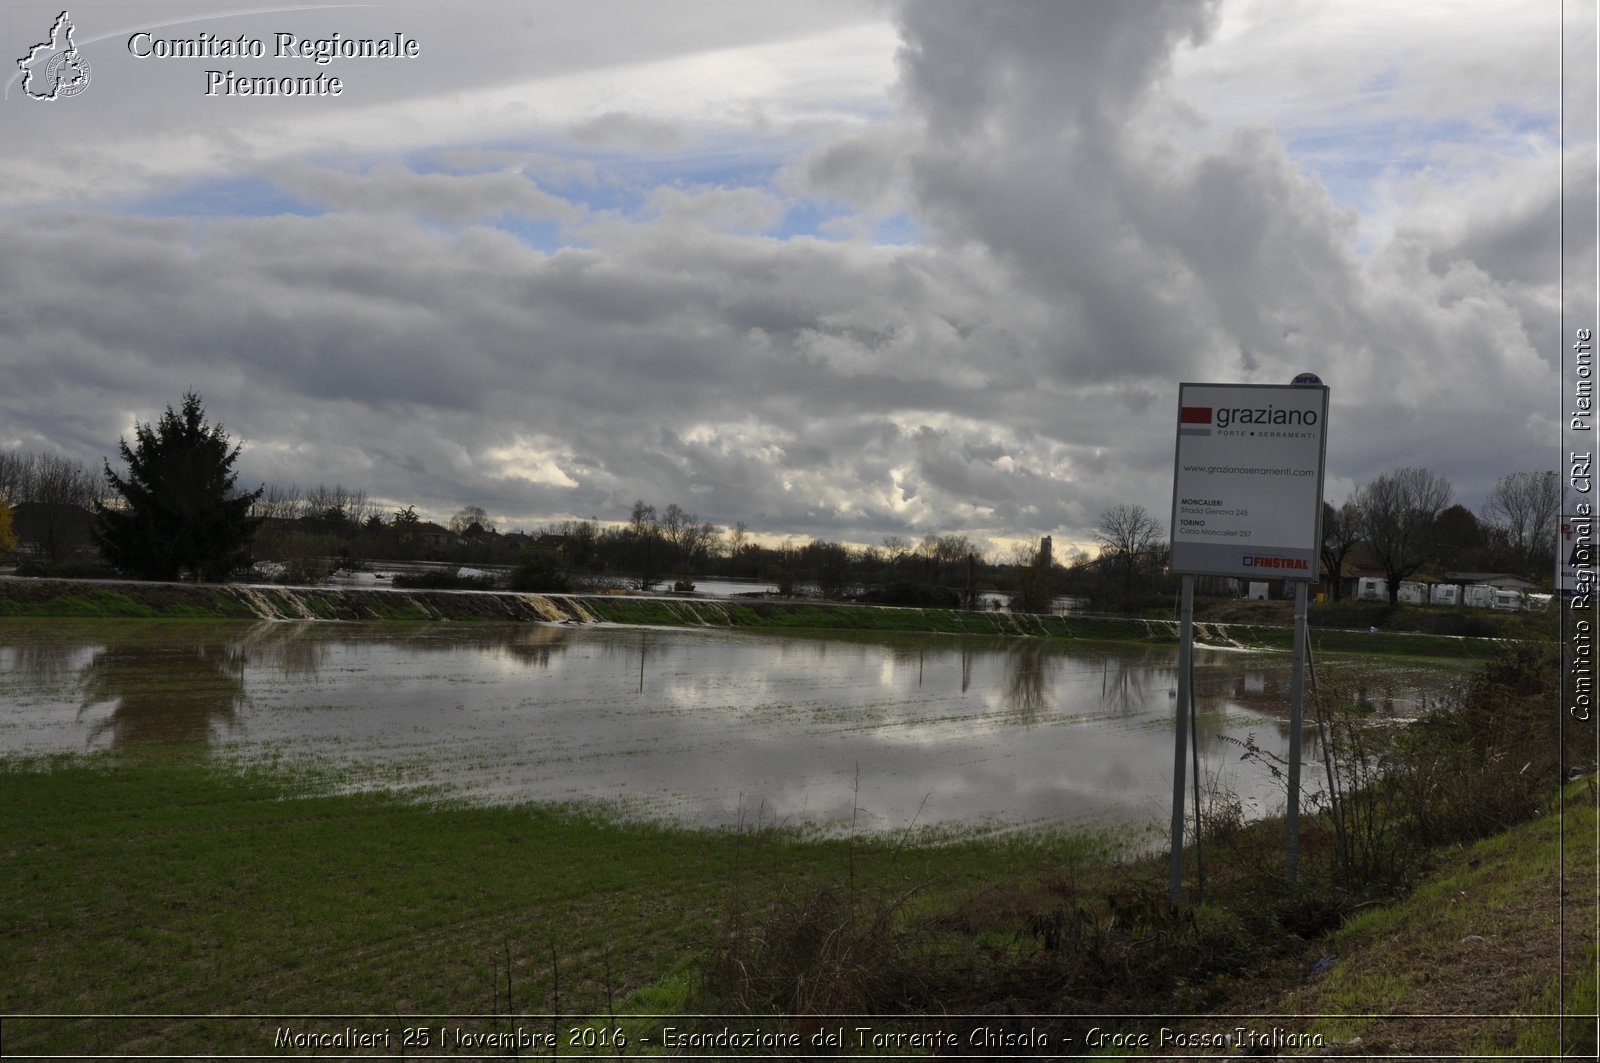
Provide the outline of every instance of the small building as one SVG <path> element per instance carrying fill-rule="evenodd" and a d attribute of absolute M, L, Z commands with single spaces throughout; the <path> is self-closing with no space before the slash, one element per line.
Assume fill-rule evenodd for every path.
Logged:
<path fill-rule="evenodd" d="M 550 552 L 559 556 L 565 555 L 570 542 L 569 536 L 549 533 L 542 533 L 533 540 L 533 547 L 538 550 Z"/>
<path fill-rule="evenodd" d="M 415 541 L 430 546 L 447 547 L 461 544 L 461 538 L 449 529 L 430 521 L 420 521 L 403 528 L 402 536 L 403 540 Z"/>
<path fill-rule="evenodd" d="M 12 506 L 12 527 L 17 539 L 17 551 L 20 558 L 46 563 L 99 560 L 99 552 L 92 537 L 93 513 L 84 507 L 69 503 L 52 503 L 25 501 Z"/>

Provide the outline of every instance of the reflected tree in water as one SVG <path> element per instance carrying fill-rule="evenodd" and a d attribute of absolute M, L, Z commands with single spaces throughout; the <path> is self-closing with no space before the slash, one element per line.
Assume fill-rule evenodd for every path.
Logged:
<path fill-rule="evenodd" d="M 94 651 L 83 646 L 62 642 L 27 641 L 0 646 L 0 674 L 23 678 L 34 684 L 63 681 L 76 674 L 85 661 Z"/>
<path fill-rule="evenodd" d="M 487 626 L 477 629 L 452 624 L 424 630 L 420 635 L 407 641 L 408 648 L 427 653 L 467 653 L 485 655 L 501 655 L 528 665 L 548 667 L 555 655 L 566 651 L 569 640 L 569 629 L 555 625 L 533 625 L 509 627 Z"/>
<path fill-rule="evenodd" d="M 519 630 L 515 637 L 505 644 L 505 651 L 512 658 L 526 665 L 548 669 L 554 657 L 565 653 L 568 648 L 567 632 L 562 628 L 537 626 Z"/>
<path fill-rule="evenodd" d="M 1152 703 L 1152 689 L 1162 686 L 1161 697 L 1176 691 L 1176 669 L 1163 667 L 1145 656 L 1108 655 L 1102 659 L 1100 708 L 1104 711 L 1116 715 L 1133 715 L 1150 710 Z"/>
<path fill-rule="evenodd" d="M 312 621 L 289 623 L 269 621 L 253 626 L 241 641 L 241 648 L 249 665 L 255 668 L 272 668 L 286 678 L 315 678 L 326 663 L 329 655 L 329 642 L 317 636 L 323 632 L 314 625 L 322 622 Z"/>
<path fill-rule="evenodd" d="M 1043 643 L 1025 642 L 1012 648 L 1005 656 L 1003 681 L 1007 707 L 1020 723 L 1033 722 L 1050 707 L 1053 692 L 1050 680 L 1046 648 Z"/>
<path fill-rule="evenodd" d="M 109 646 L 99 651 L 83 670 L 80 680 L 83 697 L 79 720 L 96 707 L 110 703 L 110 714 L 91 725 L 87 740 L 91 745 L 106 737 L 115 749 L 157 745 L 173 746 L 210 744 L 217 724 L 234 727 L 245 696 L 243 670 L 246 658 L 235 643 L 211 643 L 188 646 L 136 647 Z"/>

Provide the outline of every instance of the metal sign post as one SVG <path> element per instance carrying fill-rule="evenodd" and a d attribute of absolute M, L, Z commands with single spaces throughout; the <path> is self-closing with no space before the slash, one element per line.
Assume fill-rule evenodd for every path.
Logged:
<path fill-rule="evenodd" d="M 1289 742 L 1289 756 L 1285 824 L 1286 832 L 1285 855 L 1285 882 L 1292 891 L 1296 883 L 1299 841 L 1299 814 L 1301 779 L 1301 735 L 1303 723 L 1304 677 L 1308 634 L 1307 613 L 1308 583 L 1298 580 L 1295 584 L 1295 601 Z"/>
<path fill-rule="evenodd" d="M 1180 635 L 1175 729 L 1169 899 L 1175 907 L 1181 899 L 1183 860 L 1185 759 L 1186 751 L 1193 638 L 1193 575 L 1183 575 L 1180 614 Z"/>

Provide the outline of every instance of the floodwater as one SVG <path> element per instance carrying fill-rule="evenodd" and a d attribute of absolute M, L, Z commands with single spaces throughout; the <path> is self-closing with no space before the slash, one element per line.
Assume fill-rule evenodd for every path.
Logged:
<path fill-rule="evenodd" d="M 596 801 L 626 813 L 705 825 L 806 824 L 879 832 L 921 827 L 1163 824 L 1170 813 L 1176 649 L 926 636 L 823 637 L 597 625 L 438 625 L 415 627 L 273 623 L 205 630 L 190 624 L 31 622 L 0 624 L 0 756 L 144 749 L 202 750 L 223 761 L 326 773 L 346 787 L 435 788 L 480 801 Z M 1203 779 L 1216 780 L 1262 815 L 1282 806 L 1282 791 L 1264 767 L 1240 757 L 1247 737 L 1280 756 L 1287 748 L 1288 656 L 1201 648 L 1196 653 L 1199 746 Z M 1424 665 L 1323 663 L 1383 714 L 1413 715 L 1453 677 Z M 1315 733 L 1308 729 L 1305 744 L 1307 786 L 1314 784 Z"/>

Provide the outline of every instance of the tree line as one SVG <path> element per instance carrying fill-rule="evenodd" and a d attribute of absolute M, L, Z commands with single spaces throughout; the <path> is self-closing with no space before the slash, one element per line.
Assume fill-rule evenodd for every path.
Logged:
<path fill-rule="evenodd" d="M 1478 515 L 1453 500 L 1453 489 L 1446 479 L 1421 467 L 1403 467 L 1358 489 L 1338 507 L 1324 502 L 1322 557 L 1324 569 L 1337 574 L 1354 551 L 1364 547 L 1384 573 L 1390 605 L 1396 604 L 1401 582 L 1429 567 L 1447 565 L 1455 571 L 1504 572 L 1528 577 L 1537 582 L 1554 578 L 1557 521 L 1560 516 L 1561 486 L 1555 471 L 1510 473 L 1499 477 Z M 1336 579 L 1332 584 L 1337 598 L 1339 585 Z"/>
<path fill-rule="evenodd" d="M 220 424 L 208 424 L 200 396 L 191 393 L 152 424 L 136 424 L 133 441 L 119 440 L 120 473 L 107 462 L 99 475 L 69 458 L 0 451 L 0 551 L 15 549 L 14 507 L 23 502 L 46 504 L 35 508 L 34 549 L 40 549 L 38 527 L 75 510 L 94 513 L 87 532 L 103 557 L 120 572 L 147 578 L 230 578 L 259 558 L 275 560 L 288 580 L 319 580 L 335 565 L 364 559 L 517 566 L 526 589 L 560 590 L 577 582 L 625 582 L 645 590 L 707 576 L 768 580 L 783 590 L 910 604 L 978 605 L 979 595 L 1007 597 L 1015 607 L 1038 611 L 1065 593 L 1114 604 L 1172 588 L 1164 524 L 1139 505 L 1121 504 L 1102 510 L 1094 528 L 1094 549 L 1056 558 L 1047 539 L 1015 545 L 1005 556 L 992 556 L 961 533 L 929 534 L 918 540 L 890 534 L 871 547 L 820 540 L 759 544 L 742 520 L 723 530 L 673 502 L 662 507 L 637 499 L 624 521 L 570 520 L 533 530 L 501 532 L 481 505 L 464 505 L 443 527 L 421 519 L 413 506 L 389 510 L 356 488 L 335 485 L 239 488 L 235 471 L 240 452 Z M 1553 471 L 1502 475 L 1477 514 L 1454 502 L 1450 483 L 1429 470 L 1409 466 L 1378 477 L 1337 506 L 1324 502 L 1322 556 L 1325 573 L 1336 574 L 1360 550 L 1384 572 L 1393 605 L 1401 581 L 1432 565 L 1546 578 L 1552 573 L 1561 484 Z M 46 560 L 61 560 L 49 542 Z"/>

